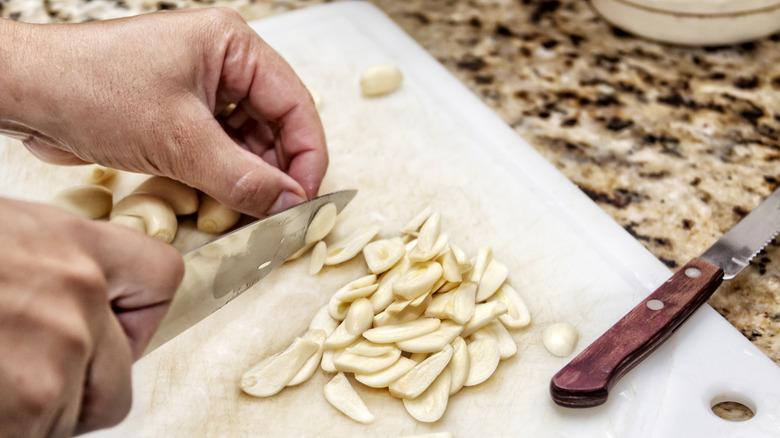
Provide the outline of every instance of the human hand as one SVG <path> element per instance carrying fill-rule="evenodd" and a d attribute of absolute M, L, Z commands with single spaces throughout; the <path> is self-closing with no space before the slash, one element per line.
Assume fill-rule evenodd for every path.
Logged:
<path fill-rule="evenodd" d="M 0 83 L 13 91 L 0 96 L 0 132 L 13 133 L 40 159 L 60 164 L 97 163 L 115 168 L 170 177 L 200 189 L 231 208 L 259 217 L 288 207 L 316 195 L 327 166 L 327 154 L 322 126 L 310 95 L 288 64 L 272 49 L 234 12 L 227 9 L 205 9 L 147 14 L 132 18 L 72 25 L 37 25 L 6 23 L 4 28 L 14 41 L 25 41 L 2 64 L 14 67 Z M 232 115 L 221 121 L 218 116 L 231 102 L 239 105 Z"/>
<path fill-rule="evenodd" d="M 130 369 L 133 359 L 139 357 L 166 311 L 171 298 L 183 275 L 183 264 L 180 256 L 173 248 L 125 227 L 81 219 L 51 207 L 0 198 L 0 240 L 4 243 L 0 256 L 0 419 L 0 437 L 69 436 L 118 423 L 129 411 L 131 400 Z"/>

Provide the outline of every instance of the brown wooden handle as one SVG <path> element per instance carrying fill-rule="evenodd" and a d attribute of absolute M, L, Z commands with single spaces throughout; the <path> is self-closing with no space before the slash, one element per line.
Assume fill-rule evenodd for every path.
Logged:
<path fill-rule="evenodd" d="M 552 398 L 558 405 L 575 408 L 596 406 L 605 402 L 610 389 L 618 380 L 667 339 L 689 316 L 707 300 L 723 281 L 723 271 L 717 266 L 698 258 L 688 263 L 564 367 L 553 376 L 550 386 Z"/>

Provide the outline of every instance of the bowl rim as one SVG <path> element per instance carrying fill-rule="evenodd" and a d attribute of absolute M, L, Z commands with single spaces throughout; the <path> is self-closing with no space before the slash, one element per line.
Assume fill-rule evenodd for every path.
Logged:
<path fill-rule="evenodd" d="M 636 0 L 600 0 L 603 1 L 609 1 L 621 4 L 625 6 L 653 13 L 682 17 L 697 18 L 722 18 L 735 17 L 765 13 L 777 12 L 780 8 L 780 0 L 774 2 L 760 7 L 755 7 L 751 9 L 716 12 L 701 12 L 681 11 L 661 8 L 657 6 L 652 6 L 645 3 L 640 3 Z"/>

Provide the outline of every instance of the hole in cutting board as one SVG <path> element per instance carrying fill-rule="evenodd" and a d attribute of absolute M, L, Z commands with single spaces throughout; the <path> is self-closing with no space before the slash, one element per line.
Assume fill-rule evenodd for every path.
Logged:
<path fill-rule="evenodd" d="M 756 409 L 755 404 L 743 397 L 738 395 L 732 394 L 714 397 L 710 404 L 711 411 L 717 416 L 725 420 L 735 422 L 747 421 L 754 417 Z"/>

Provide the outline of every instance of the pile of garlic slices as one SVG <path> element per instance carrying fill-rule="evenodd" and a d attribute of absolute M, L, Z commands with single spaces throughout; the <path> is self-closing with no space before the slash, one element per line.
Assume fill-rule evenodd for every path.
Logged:
<path fill-rule="evenodd" d="M 299 337 L 285 350 L 263 360 L 244 374 L 239 385 L 245 393 L 259 397 L 273 396 L 287 386 L 298 385 L 311 377 L 318 367 L 334 376 L 324 387 L 325 398 L 337 409 L 357 422 L 370 423 L 375 419 L 346 376 L 350 372 L 356 381 L 373 388 L 387 388 L 390 395 L 401 399 L 408 413 L 420 422 L 435 422 L 445 413 L 449 398 L 466 386 L 479 385 L 493 375 L 501 360 L 515 356 L 517 347 L 509 331 L 525 328 L 531 321 L 529 311 L 518 293 L 507 282 L 508 268 L 493 257 L 490 247 L 482 248 L 472 260 L 441 231 L 441 215 L 427 208 L 403 227 L 399 237 L 372 241 L 378 232 L 377 226 L 358 230 L 345 240 L 326 246 L 322 241 L 335 223 L 335 208 L 325 205 L 315 216 L 310 227 L 315 230 L 305 249 L 314 248 L 311 258 L 311 272 L 316 273 L 325 265 L 335 265 L 353 258 L 361 252 L 371 273 L 356 279 L 341 287 L 315 315 L 306 333 Z"/>

